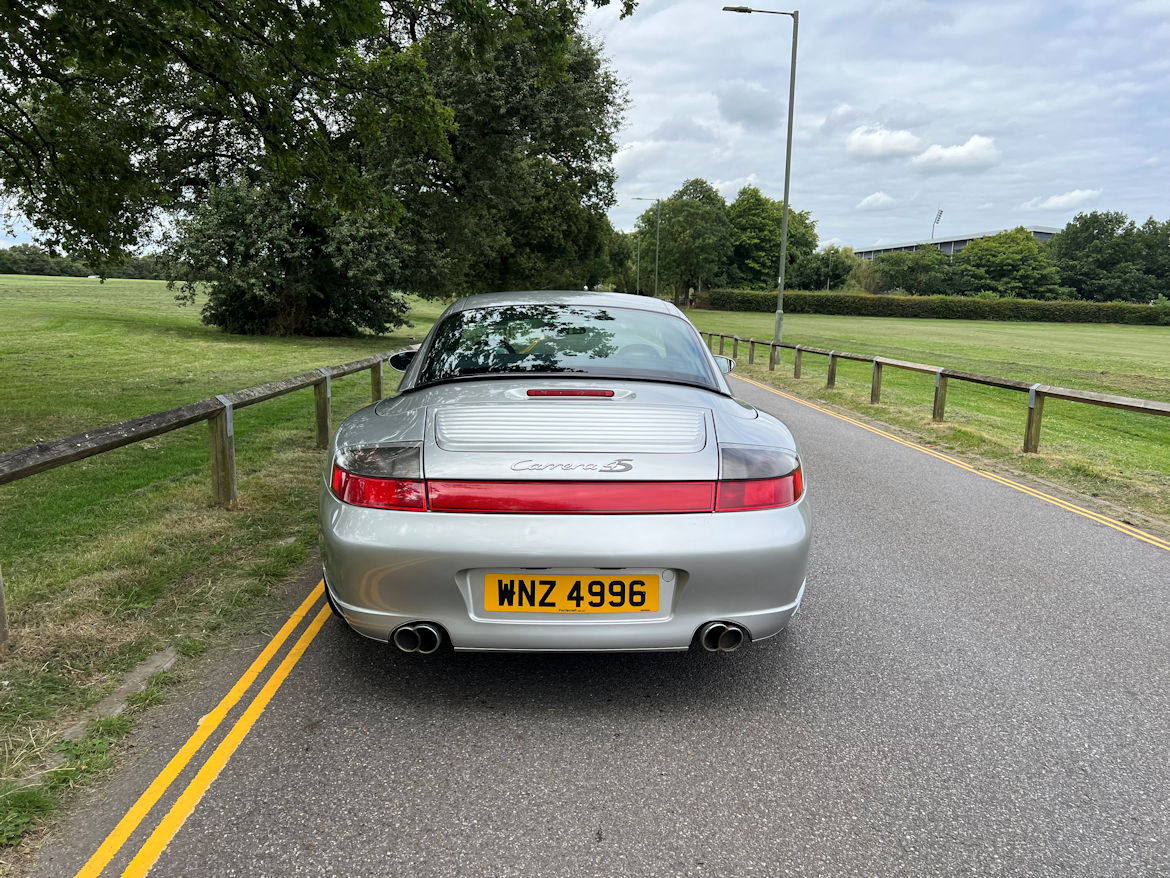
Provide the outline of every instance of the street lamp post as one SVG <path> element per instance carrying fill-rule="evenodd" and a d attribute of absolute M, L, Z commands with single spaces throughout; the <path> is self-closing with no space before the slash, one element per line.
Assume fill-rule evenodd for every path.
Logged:
<path fill-rule="evenodd" d="M 634 197 L 633 200 L 652 201 L 657 203 L 656 240 L 655 254 L 654 295 L 656 299 L 658 295 L 659 248 L 660 242 L 661 218 L 661 198 Z"/>
<path fill-rule="evenodd" d="M 640 232 L 637 237 L 638 241 L 636 264 L 636 285 L 635 294 L 640 295 L 640 254 L 642 243 Z"/>
<path fill-rule="evenodd" d="M 795 79 L 799 17 L 799 11 L 795 10 L 790 12 L 758 9 L 745 6 L 725 6 L 722 10 L 731 12 L 788 15 L 793 19 L 789 90 L 787 139 L 784 183 L 781 248 L 778 284 L 778 294 L 774 338 L 775 343 L 780 343 L 782 338 L 784 285 L 789 217 L 790 183 L 794 112 Z"/>

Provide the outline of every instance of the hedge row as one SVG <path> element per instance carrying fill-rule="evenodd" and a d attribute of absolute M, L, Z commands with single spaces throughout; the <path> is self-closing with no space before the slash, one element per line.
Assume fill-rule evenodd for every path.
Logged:
<path fill-rule="evenodd" d="M 954 296 L 898 296 L 788 291 L 784 295 L 784 313 L 798 313 L 865 316 L 1021 321 L 1170 325 L 1170 309 L 1165 307 L 1124 303 L 1102 303 L 1082 301 L 1044 301 L 1006 298 L 989 300 Z M 716 290 L 702 293 L 695 305 L 716 310 L 772 312 L 776 309 L 776 293 L 736 290 L 721 291 Z"/>

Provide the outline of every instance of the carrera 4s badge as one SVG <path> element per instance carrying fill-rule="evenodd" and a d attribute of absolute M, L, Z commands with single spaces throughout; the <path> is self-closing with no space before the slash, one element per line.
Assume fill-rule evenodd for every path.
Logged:
<path fill-rule="evenodd" d="M 556 462 L 542 463 L 527 459 L 512 464 L 510 468 L 514 471 L 579 471 L 605 473 L 621 473 L 631 471 L 633 467 L 632 459 L 620 458 L 604 464 L 588 463 L 560 463 Z"/>

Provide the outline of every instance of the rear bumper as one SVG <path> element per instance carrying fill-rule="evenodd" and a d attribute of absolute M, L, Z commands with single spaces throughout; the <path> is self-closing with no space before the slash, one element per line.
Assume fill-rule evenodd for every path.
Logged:
<path fill-rule="evenodd" d="M 320 498 L 320 529 L 327 587 L 344 617 L 359 633 L 384 641 L 396 627 L 407 622 L 430 621 L 443 626 L 456 650 L 572 651 L 687 650 L 699 626 L 714 619 L 741 624 L 755 641 L 782 631 L 803 598 L 810 534 L 810 514 L 805 500 L 787 508 L 749 512 L 660 515 L 490 515 L 374 510 L 342 504 L 324 486 Z M 548 614 L 489 614 L 481 609 L 484 569 L 569 571 L 605 569 L 657 571 L 663 577 L 661 609 L 655 615 L 571 616 Z"/>

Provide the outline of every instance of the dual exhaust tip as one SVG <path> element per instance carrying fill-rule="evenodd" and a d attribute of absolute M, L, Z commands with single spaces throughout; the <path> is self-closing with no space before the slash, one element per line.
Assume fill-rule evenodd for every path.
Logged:
<path fill-rule="evenodd" d="M 710 652 L 724 651 L 729 652 L 737 650 L 745 641 L 745 632 L 741 627 L 732 623 L 722 622 L 709 622 L 699 630 L 698 639 L 703 648 Z"/>
<path fill-rule="evenodd" d="M 408 653 L 432 654 L 437 651 L 443 642 L 443 635 L 441 629 L 432 624 L 423 622 L 403 625 L 394 630 L 391 636 L 391 641 L 401 652 Z"/>

